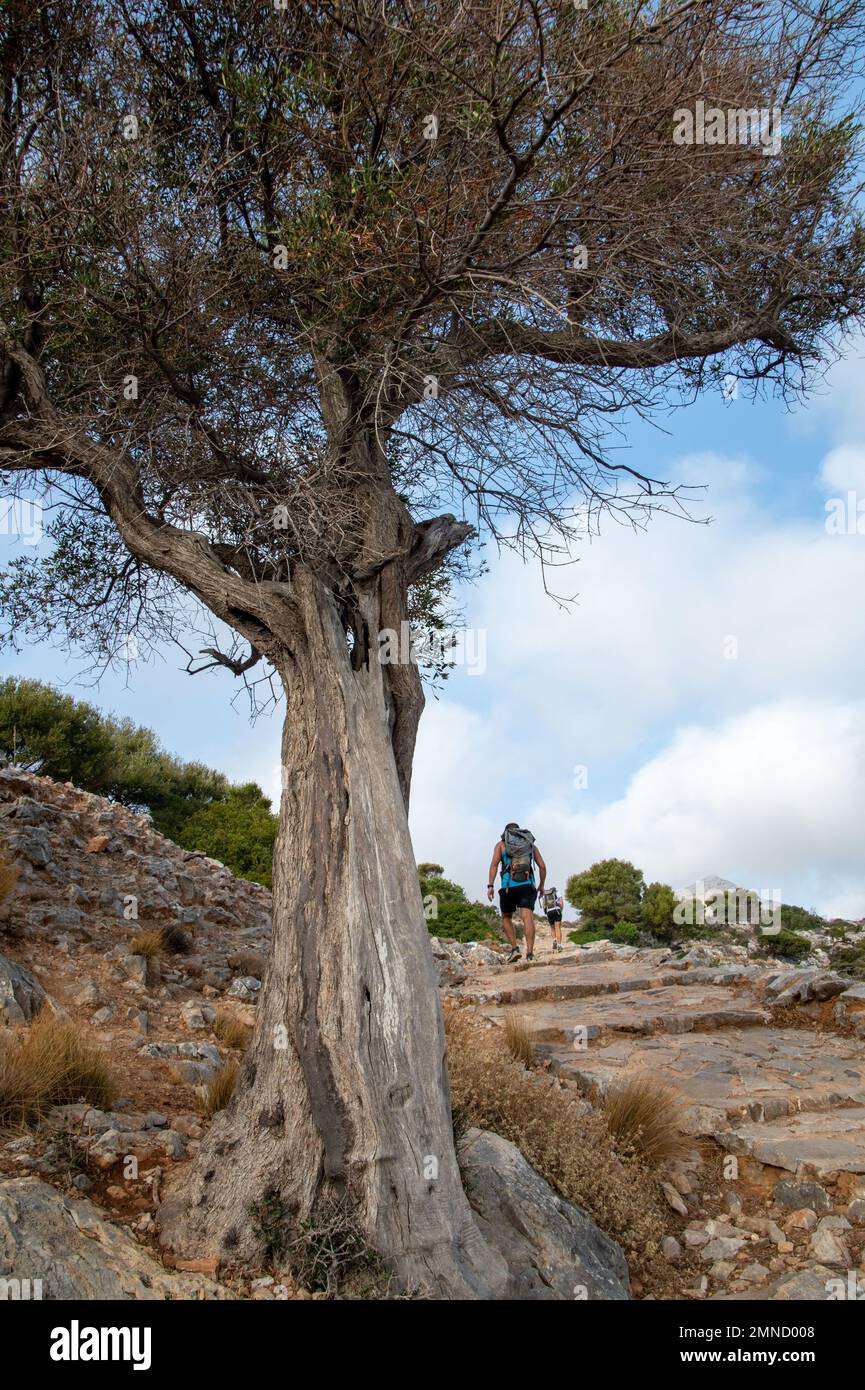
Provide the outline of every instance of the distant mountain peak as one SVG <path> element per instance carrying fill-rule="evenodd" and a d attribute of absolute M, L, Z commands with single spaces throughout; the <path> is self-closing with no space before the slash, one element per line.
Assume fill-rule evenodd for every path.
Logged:
<path fill-rule="evenodd" d="M 704 898 L 708 895 L 723 892 L 747 892 L 754 891 L 714 874 L 709 874 L 694 883 L 674 890 L 678 898 Z"/>

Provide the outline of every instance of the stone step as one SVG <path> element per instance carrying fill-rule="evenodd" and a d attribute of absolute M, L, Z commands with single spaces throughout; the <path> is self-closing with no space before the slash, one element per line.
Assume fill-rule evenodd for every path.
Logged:
<path fill-rule="evenodd" d="M 648 970 L 644 964 L 624 964 L 617 962 L 603 962 L 574 967 L 573 958 L 565 958 L 561 963 L 516 966 L 470 982 L 460 992 L 460 998 L 479 1005 L 529 1004 L 538 1001 L 563 1001 L 613 993 L 625 994 L 666 987 L 700 984 L 722 988 L 754 978 L 753 967 L 722 968 L 698 967 L 684 971 L 668 968 Z"/>
<path fill-rule="evenodd" d="M 857 1041 L 810 1030 L 763 1027 L 736 1028 L 712 1032 L 688 1032 L 677 1035 L 658 1034 L 646 1038 L 620 1037 L 596 1048 L 584 1048 L 578 1037 L 576 1047 L 543 1046 L 556 1072 L 575 1081 L 584 1091 L 606 1091 L 638 1076 L 650 1075 L 678 1090 L 685 1104 L 683 1127 L 688 1134 L 716 1135 L 743 1121 L 762 1125 L 801 1111 L 828 1111 L 840 1106 L 865 1105 L 865 1054 Z"/>
<path fill-rule="evenodd" d="M 763 1164 L 785 1169 L 801 1178 L 830 1179 L 842 1172 L 865 1174 L 865 1106 L 835 1109 L 831 1114 L 812 1110 L 768 1123 L 750 1122 L 716 1134 L 716 1139 L 728 1152 L 748 1156 Z"/>
<path fill-rule="evenodd" d="M 618 991 L 584 996 L 578 1006 L 573 998 L 564 1001 L 532 1000 L 524 1006 L 511 1004 L 483 1010 L 485 1016 L 501 1025 L 508 1010 L 519 1013 L 536 1042 L 572 1046 L 581 1039 L 592 1042 L 611 1033 L 619 1032 L 649 1035 L 656 1033 L 678 1034 L 722 1028 L 766 1026 L 771 1023 L 771 1014 L 748 993 L 714 985 L 692 985 L 684 982 L 623 993 Z"/>

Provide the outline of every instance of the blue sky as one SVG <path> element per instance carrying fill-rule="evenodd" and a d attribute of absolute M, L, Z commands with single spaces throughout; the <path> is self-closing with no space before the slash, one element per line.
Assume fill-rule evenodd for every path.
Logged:
<path fill-rule="evenodd" d="M 488 550 L 489 574 L 462 596 L 468 624 L 485 634 L 485 670 L 456 669 L 439 698 L 429 700 L 419 739 L 411 822 L 417 857 L 439 860 L 473 897 L 482 897 L 492 844 L 505 819 L 531 826 L 560 887 L 568 875 L 607 854 L 634 860 L 650 878 L 680 885 L 714 873 L 829 913 L 865 916 L 865 690 L 865 534 L 828 533 L 826 500 L 853 491 L 865 506 L 865 346 L 857 341 L 808 405 L 791 414 L 781 402 L 708 397 L 659 421 L 663 433 L 634 420 L 626 433 L 634 466 L 655 476 L 707 486 L 693 511 L 715 518 L 708 528 L 658 516 L 643 533 L 609 523 L 580 553 L 558 587 L 579 596 L 566 611 L 544 594 L 538 567 Z M 187 677 L 171 649 L 161 662 L 104 677 L 98 687 L 71 657 L 44 646 L 3 656 L 3 672 L 37 677 L 152 727 L 170 751 L 207 762 L 239 780 L 257 779 L 274 798 L 279 786 L 279 714 L 253 723 L 228 674 Z M 3 553 L 17 543 L 0 536 Z"/>

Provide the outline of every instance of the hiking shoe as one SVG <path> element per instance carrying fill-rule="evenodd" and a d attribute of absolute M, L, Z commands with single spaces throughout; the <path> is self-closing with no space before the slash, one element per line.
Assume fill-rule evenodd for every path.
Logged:
<path fill-rule="evenodd" d="M 528 952 L 526 956 L 526 961 L 533 961 L 535 958 L 533 952 Z"/>
<path fill-rule="evenodd" d="M 553 948 L 553 953 L 561 952 L 563 948 L 560 943 L 554 943 Z"/>
<path fill-rule="evenodd" d="M 521 954 L 518 948 L 513 948 L 506 963 L 511 964 L 521 960 Z"/>

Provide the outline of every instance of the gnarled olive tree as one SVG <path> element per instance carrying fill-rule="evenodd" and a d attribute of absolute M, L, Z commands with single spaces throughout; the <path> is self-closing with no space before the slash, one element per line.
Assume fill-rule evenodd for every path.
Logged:
<path fill-rule="evenodd" d="M 863 305 L 863 241 L 852 214 L 853 127 L 837 107 L 858 22 L 856 3 L 737 0 L 425 0 L 293 0 L 282 9 L 256 0 L 8 1 L 0 35 L 0 464 L 8 487 L 44 487 L 50 520 L 43 558 L 13 563 L 3 588 L 17 630 L 63 636 L 110 659 L 122 633 L 157 642 L 195 608 L 207 611 L 236 642 L 206 655 L 243 677 L 260 663 L 285 688 L 284 787 L 275 870 L 273 950 L 254 1039 L 232 1105 L 216 1119 L 184 1188 L 165 1205 L 165 1232 L 179 1250 L 250 1254 L 255 1240 L 251 1210 L 266 1199 L 303 1220 L 325 1189 L 350 1200 L 365 1231 L 406 1285 L 437 1295 L 495 1296 L 505 1273 L 474 1227 L 453 1154 L 444 1037 L 405 812 L 423 690 L 414 664 L 379 661 L 379 633 L 401 627 L 417 587 L 429 583 L 475 530 L 553 562 L 608 509 L 639 523 L 655 506 L 679 507 L 679 493 L 608 451 L 622 412 L 683 400 L 724 375 L 798 391 Z"/>

